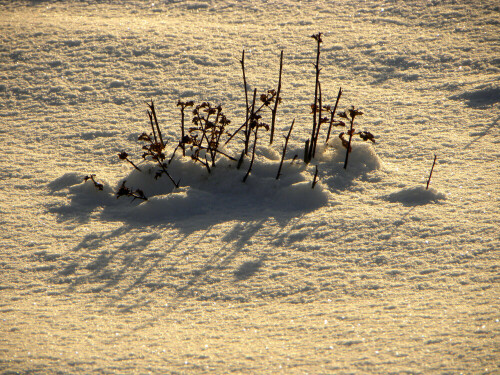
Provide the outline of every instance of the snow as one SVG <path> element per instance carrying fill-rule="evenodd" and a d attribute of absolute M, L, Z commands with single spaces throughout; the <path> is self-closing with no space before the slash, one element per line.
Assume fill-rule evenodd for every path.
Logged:
<path fill-rule="evenodd" d="M 278 373 L 289 374 L 374 373 L 498 373 L 499 312 L 499 113 L 498 5 L 493 1 L 356 1 L 334 2 L 296 1 L 85 1 L 0 1 L 0 255 L 0 373 Z M 280 50 L 284 50 L 282 90 L 274 145 L 262 131 L 252 172 L 243 184 L 249 158 L 237 169 L 234 161 L 220 159 L 213 171 L 178 155 L 167 168 L 180 186 L 177 190 L 165 175 L 155 180 L 155 164 L 143 160 L 139 134 L 150 129 L 146 103 L 153 99 L 170 156 L 178 140 L 180 127 L 178 100 L 221 104 L 234 130 L 243 122 L 245 103 L 240 61 L 244 48 L 248 89 L 258 88 L 258 94 L 277 86 Z M 315 42 L 310 35 L 324 32 L 320 65 L 324 104 L 333 105 L 340 85 L 343 90 L 339 111 L 354 106 L 365 114 L 356 119 L 356 130 L 373 132 L 376 144 L 355 139 L 347 168 L 343 168 L 345 152 L 335 127 L 327 145 L 323 128 L 315 159 L 307 165 L 302 162 L 304 141 L 309 137 L 312 123 L 310 105 L 314 99 Z M 142 189 L 148 200 L 115 196 L 123 181 L 132 189 Z M 280 178 L 276 179 L 284 138 L 294 118 L 295 123 Z M 124 150 L 143 172 L 117 157 Z M 237 158 L 242 150 L 231 143 L 226 150 Z M 430 185 L 426 186 L 435 153 L 437 158 Z M 83 177 L 94 175 L 102 190 Z M 311 188 L 316 166 L 319 182 Z"/>
<path fill-rule="evenodd" d="M 435 202 L 446 199 L 445 195 L 432 188 L 427 189 L 422 186 L 419 186 L 411 188 L 407 188 L 388 194 L 383 198 L 391 202 L 400 202 L 406 205 L 421 205 L 430 203 Z"/>

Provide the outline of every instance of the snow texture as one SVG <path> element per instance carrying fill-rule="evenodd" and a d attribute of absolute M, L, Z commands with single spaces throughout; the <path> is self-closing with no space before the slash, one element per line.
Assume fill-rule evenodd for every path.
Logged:
<path fill-rule="evenodd" d="M 248 374 L 499 374 L 499 161 L 500 77 L 499 8 L 497 1 L 392 0 L 308 1 L 166 0 L 152 1 L 0 1 L 0 321 L 0 374 L 199 374 L 243 373 Z M 277 88 L 280 50 L 284 51 L 282 89 L 274 143 L 269 145 L 267 132 L 262 131 L 252 172 L 243 184 L 249 158 L 237 170 L 235 162 L 221 158 L 210 174 L 201 164 L 178 155 L 167 168 L 181 187 L 176 190 L 165 175 L 155 180 L 155 164 L 143 160 L 139 134 L 150 129 L 146 103 L 154 100 L 169 155 L 179 140 L 180 116 L 177 100 L 221 104 L 233 131 L 245 121 L 245 100 L 240 61 L 243 48 L 249 92 Z M 304 142 L 311 135 L 316 41 L 309 36 L 324 32 L 320 60 L 323 104 L 333 105 L 341 86 L 340 111 L 354 106 L 365 114 L 356 118 L 356 130 L 373 132 L 376 143 L 354 140 L 347 169 L 343 168 L 345 152 L 335 127 L 326 145 L 326 125 L 321 130 L 316 157 L 308 165 L 302 162 Z M 130 188 L 143 190 L 148 201 L 115 195 L 124 180 Z M 295 122 L 280 178 L 276 179 L 284 138 L 294 118 Z M 124 150 L 143 172 L 117 157 Z M 425 189 L 435 153 L 437 158 L 429 188 Z M 94 173 L 103 190 L 83 178 Z M 227 151 L 236 158 L 242 150 L 231 143 Z M 318 167 L 318 182 L 312 190 L 314 168 Z"/>

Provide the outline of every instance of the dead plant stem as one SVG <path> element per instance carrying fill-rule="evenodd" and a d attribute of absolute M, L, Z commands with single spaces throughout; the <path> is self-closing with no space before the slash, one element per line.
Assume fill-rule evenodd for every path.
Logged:
<path fill-rule="evenodd" d="M 354 131 L 353 125 L 354 121 L 354 118 L 352 117 L 351 116 L 350 123 L 349 138 L 344 165 L 344 169 L 346 169 L 347 168 L 348 158 L 351 151 L 351 144 L 352 138 Z"/>
<path fill-rule="evenodd" d="M 243 80 L 244 86 L 245 96 L 245 100 L 246 106 L 245 104 L 246 111 L 244 127 L 245 127 L 245 137 L 249 132 L 248 125 L 249 127 L 248 121 L 249 123 L 249 110 L 248 91 L 246 78 L 245 69 L 244 59 L 245 55 L 245 50 L 243 50 L 242 53 L 242 58 L 240 62 L 242 67 Z M 249 143 L 245 142 L 245 153 L 246 155 L 248 151 L 247 146 L 248 148 L 248 144 Z"/>
<path fill-rule="evenodd" d="M 319 101 L 318 104 L 319 104 L 318 113 L 318 119 L 316 133 L 314 140 L 312 156 L 314 159 L 316 151 L 317 141 L 317 140 L 319 136 L 320 129 L 322 121 L 322 95 L 321 84 L 318 80 Z"/>
<path fill-rule="evenodd" d="M 281 83 L 282 79 L 283 57 L 283 50 L 281 51 L 280 60 L 279 78 L 278 83 L 277 92 L 275 100 L 274 108 L 272 110 L 272 119 L 270 131 L 270 144 L 274 143 L 273 142 L 274 133 L 275 125 L 277 110 L 280 99 Z"/>
<path fill-rule="evenodd" d="M 337 97 L 336 102 L 332 111 L 327 135 L 325 143 L 327 143 L 329 139 L 331 132 L 332 127 L 336 111 L 342 92 L 342 88 L 340 86 L 339 91 Z"/>
<path fill-rule="evenodd" d="M 161 131 L 158 122 L 157 118 L 153 101 L 151 99 L 151 104 L 148 103 L 149 108 L 150 107 L 155 123 L 158 134 L 159 139 L 161 146 L 162 149 L 165 145 L 163 141 Z"/>
<path fill-rule="evenodd" d="M 426 187 L 426 190 L 428 190 L 432 175 L 435 164 L 436 162 L 437 156 L 435 153 L 434 158 L 434 159 L 431 169 L 428 179 Z"/>
<path fill-rule="evenodd" d="M 278 180 L 281 174 L 281 171 L 285 156 L 288 143 L 290 137 L 295 121 L 295 119 L 294 118 L 291 125 L 287 135 L 285 138 L 285 143 L 283 149 L 282 155 L 278 171 L 276 177 Z"/>
<path fill-rule="evenodd" d="M 316 63 L 314 64 L 316 72 L 315 85 L 314 103 L 312 108 L 313 116 L 313 125 L 311 137 L 311 140 L 309 144 L 309 154 L 308 159 L 311 160 L 314 156 L 313 152 L 315 148 L 314 144 L 315 144 L 316 129 L 317 125 L 317 113 L 318 91 L 320 70 L 319 66 L 320 56 L 320 45 L 322 41 L 321 36 L 322 32 L 312 36 L 317 42 L 317 50 Z"/>

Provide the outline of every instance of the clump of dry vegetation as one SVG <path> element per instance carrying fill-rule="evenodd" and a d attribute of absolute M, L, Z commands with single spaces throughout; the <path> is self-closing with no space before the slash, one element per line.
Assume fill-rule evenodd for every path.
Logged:
<path fill-rule="evenodd" d="M 149 103 L 147 112 L 150 122 L 151 130 L 140 135 L 137 140 L 144 142 L 142 158 L 157 165 L 155 176 L 156 180 L 165 175 L 176 188 L 180 187 L 181 181 L 172 176 L 169 170 L 170 163 L 181 153 L 181 157 L 188 157 L 204 166 L 209 173 L 215 168 L 219 159 L 223 158 L 235 163 L 238 169 L 242 166 L 245 158 L 249 158 L 248 168 L 242 179 L 245 183 L 251 175 L 254 164 L 258 142 L 265 142 L 264 131 L 269 133 L 268 144 L 273 144 L 279 105 L 282 101 L 281 92 L 284 53 L 280 52 L 278 84 L 276 88 L 270 88 L 258 95 L 257 88 L 249 95 L 245 63 L 245 51 L 243 50 L 240 62 L 242 71 L 245 102 L 245 117 L 240 126 L 231 132 L 229 128 L 231 122 L 224 113 L 222 106 L 204 102 L 197 104 L 192 101 L 178 101 L 177 105 L 180 109 L 181 120 L 180 135 L 169 159 L 165 155 L 167 143 L 164 141 L 153 100 Z M 318 33 L 311 36 L 316 42 L 314 97 L 314 101 L 311 105 L 312 122 L 311 135 L 305 142 L 303 160 L 307 165 L 315 158 L 318 144 L 321 134 L 322 124 L 328 124 L 324 142 L 328 144 L 333 128 L 340 127 L 345 130 L 338 135 L 346 149 L 344 168 L 347 168 L 349 154 L 352 149 L 352 137 L 357 135 L 361 140 L 375 142 L 374 135 L 366 131 L 356 132 L 354 128 L 355 118 L 364 114 L 353 107 L 345 112 L 341 112 L 337 115 L 341 120 L 336 119 L 337 110 L 343 91 L 340 87 L 334 105 L 324 105 L 320 79 L 321 75 L 320 60 L 323 33 Z M 147 198 L 141 190 L 134 190 L 126 186 L 124 180 L 117 192 L 117 197 L 128 196 L 137 199 L 146 200 Z M 275 179 L 280 178 L 287 148 L 295 122 L 294 118 L 284 140 L 281 160 Z M 127 152 L 123 151 L 118 154 L 120 159 L 130 163 L 136 171 L 143 172 L 131 159 Z M 316 164 L 312 185 L 313 189 L 318 181 L 318 168 Z M 236 155 L 231 155 L 227 147 L 231 142 L 232 150 L 241 149 Z M 99 184 L 94 181 L 95 175 L 85 177 L 86 181 L 90 179 L 99 189 Z"/>
<path fill-rule="evenodd" d="M 339 133 L 339 137 L 342 141 L 342 145 L 346 148 L 346 155 L 344 165 L 344 169 L 348 168 L 347 167 L 349 153 L 352 151 L 351 143 L 354 135 L 358 135 L 364 142 L 369 140 L 374 143 L 375 143 L 374 135 L 367 131 L 355 132 L 354 123 L 356 116 L 360 116 L 364 113 L 358 110 L 353 107 L 347 111 L 340 113 L 339 117 L 343 118 L 349 121 L 348 129 L 347 132 L 343 132 Z M 341 126 L 345 126 L 344 122 L 340 121 L 339 123 Z M 347 134 L 348 139 L 344 138 Z"/>

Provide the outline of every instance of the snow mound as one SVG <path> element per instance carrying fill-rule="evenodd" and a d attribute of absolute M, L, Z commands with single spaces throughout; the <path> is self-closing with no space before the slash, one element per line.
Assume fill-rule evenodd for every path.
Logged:
<path fill-rule="evenodd" d="M 312 176 L 302 163 L 285 160 L 280 178 L 276 179 L 280 161 L 280 155 L 270 148 L 260 146 L 250 175 L 244 184 L 242 180 L 249 166 L 249 159 L 245 160 L 239 170 L 234 161 L 219 160 L 216 167 L 212 167 L 210 173 L 202 164 L 193 162 L 189 157 L 176 157 L 168 166 L 168 172 L 176 182 L 179 181 L 180 188 L 175 188 L 173 183 L 164 173 L 160 178 L 155 178 L 159 168 L 154 163 L 146 161 L 139 165 L 140 171 L 134 169 L 112 187 L 105 183 L 103 190 L 99 190 L 91 180 L 84 181 L 83 176 L 73 173 L 68 173 L 51 182 L 48 187 L 51 192 L 58 195 L 67 194 L 70 204 L 51 210 L 57 213 L 78 215 L 84 212 L 89 215 L 92 211 L 99 211 L 102 218 L 109 220 L 150 222 L 160 220 L 164 221 L 183 219 L 198 215 L 208 215 L 215 220 L 221 220 L 248 215 L 252 216 L 273 212 L 312 211 L 328 203 L 329 191 L 319 182 L 312 190 Z M 148 199 L 144 200 L 126 196 L 117 199 L 115 193 L 123 182 L 133 191 L 141 190 Z M 98 175 L 96 181 L 101 182 Z"/>
<path fill-rule="evenodd" d="M 74 172 L 69 172 L 71 173 L 66 173 L 60 177 L 51 182 L 47 186 L 51 193 L 55 194 L 58 192 L 71 186 L 79 184 L 83 181 L 83 177 L 81 174 Z"/>
<path fill-rule="evenodd" d="M 309 212 L 327 204 L 339 204 L 331 200 L 331 192 L 345 189 L 355 179 L 381 167 L 381 162 L 370 143 L 354 143 L 347 170 L 343 168 L 345 149 L 338 138 L 326 145 L 318 145 L 316 158 L 308 165 L 303 162 L 303 150 L 297 147 L 288 151 L 281 169 L 280 178 L 276 179 L 281 159 L 280 153 L 268 146 L 258 146 L 253 167 L 247 181 L 242 181 L 249 167 L 250 155 L 238 170 L 236 162 L 221 158 L 211 170 L 187 157 L 176 156 L 168 166 L 167 170 L 175 182 L 180 182 L 177 189 L 165 173 L 158 178 L 159 167 L 153 162 L 145 161 L 139 165 L 140 171 L 132 168 L 129 174 L 112 185 L 99 180 L 99 176 L 95 177 L 97 182 L 103 183 L 105 189 L 99 190 L 90 179 L 86 181 L 78 174 L 68 173 L 50 183 L 47 187 L 56 195 L 67 195 L 70 203 L 63 207 L 52 208 L 53 212 L 65 215 L 77 216 L 85 213 L 87 217 L 96 211 L 102 219 L 133 222 L 173 221 L 207 214 L 211 219 L 223 221 L 228 219 L 271 215 L 278 212 Z M 142 190 L 147 200 L 125 196 L 117 199 L 116 192 L 123 183 L 132 191 Z M 318 170 L 317 182 L 313 190 L 312 183 L 317 166 Z"/>
<path fill-rule="evenodd" d="M 344 165 L 346 150 L 342 145 L 341 141 L 337 136 L 326 145 L 318 146 L 317 154 L 318 166 L 321 181 L 333 191 L 341 191 L 346 189 L 351 186 L 354 180 L 365 176 L 372 172 L 382 169 L 382 162 L 376 153 L 371 143 L 355 141 L 352 145 L 352 150 L 349 156 L 348 164 L 345 170 Z"/>
<path fill-rule="evenodd" d="M 276 179 L 279 162 L 274 153 L 266 148 L 260 148 L 250 175 L 244 184 L 242 180 L 249 166 L 247 159 L 238 170 L 234 162 L 222 160 L 209 173 L 204 166 L 187 158 L 175 158 L 168 167 L 168 171 L 175 181 L 180 181 L 180 188 L 176 189 L 171 181 L 165 175 L 155 180 L 158 169 L 154 164 L 146 163 L 140 166 L 142 172 L 134 170 L 123 180 L 132 190 L 139 189 L 148 197 L 147 201 L 130 205 L 126 209 L 135 218 L 145 221 L 155 218 L 170 219 L 188 218 L 195 215 L 208 214 L 212 216 L 241 215 L 248 213 L 254 214 L 259 211 L 307 211 L 315 209 L 328 203 L 328 193 L 320 183 L 312 190 L 312 177 L 298 165 L 283 166 L 281 179 Z M 104 214 L 116 215 L 115 210 L 105 210 Z"/>
<path fill-rule="evenodd" d="M 427 190 L 422 186 L 416 186 L 418 187 L 407 188 L 391 193 L 382 197 L 384 199 L 390 202 L 398 202 L 408 206 L 424 205 L 429 203 L 436 202 L 447 199 L 444 194 L 440 193 L 434 188 L 430 188 Z"/>

